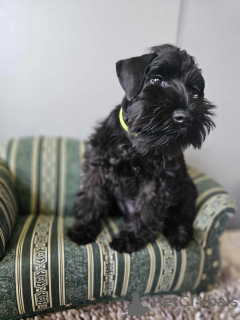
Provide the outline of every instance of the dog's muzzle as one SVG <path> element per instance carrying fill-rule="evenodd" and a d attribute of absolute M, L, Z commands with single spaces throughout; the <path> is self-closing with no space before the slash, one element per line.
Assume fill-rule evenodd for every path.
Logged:
<path fill-rule="evenodd" d="M 183 125 L 187 125 L 191 123 L 192 119 L 188 112 L 188 111 L 182 109 L 178 109 L 174 111 L 172 116 L 175 123 Z"/>

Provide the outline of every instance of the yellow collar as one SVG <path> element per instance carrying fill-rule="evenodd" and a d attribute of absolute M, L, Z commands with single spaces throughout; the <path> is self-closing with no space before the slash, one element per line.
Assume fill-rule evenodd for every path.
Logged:
<path fill-rule="evenodd" d="M 125 130 L 126 131 L 128 132 L 129 131 L 128 127 L 124 121 L 123 118 L 123 113 L 122 106 L 119 113 L 119 116 L 120 122 L 122 126 Z M 131 133 L 135 136 L 137 136 L 137 134 L 135 133 Z"/>

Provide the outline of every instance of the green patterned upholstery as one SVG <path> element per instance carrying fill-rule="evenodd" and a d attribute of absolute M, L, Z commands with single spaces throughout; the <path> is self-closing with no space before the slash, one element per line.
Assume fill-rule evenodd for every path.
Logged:
<path fill-rule="evenodd" d="M 0 158 L 0 261 L 5 253 L 6 246 L 10 238 L 14 228 L 16 221 L 17 217 L 18 209 L 13 182 L 13 178 L 5 162 Z"/>
<path fill-rule="evenodd" d="M 36 137 L 12 140 L 0 147 L 0 157 L 7 162 L 13 177 L 19 211 L 19 217 L 4 256 L 0 264 L 0 319 L 31 317 L 42 312 L 48 312 L 95 302 L 116 299 L 136 291 L 141 295 L 171 292 L 178 293 L 189 291 L 193 292 L 206 291 L 217 281 L 220 267 L 219 238 L 225 228 L 228 218 L 235 213 L 235 203 L 222 187 L 210 178 L 194 168 L 189 167 L 189 171 L 198 189 L 197 207 L 199 211 L 194 223 L 195 229 L 195 240 L 185 249 L 179 252 L 173 251 L 161 233 L 158 239 L 141 250 L 130 255 L 113 251 L 108 244 L 123 222 L 121 218 L 110 218 L 102 221 L 103 229 L 96 242 L 79 247 L 66 236 L 67 229 L 74 222 L 73 211 L 73 202 L 81 184 L 81 165 L 83 161 L 83 153 L 87 146 L 84 142 L 72 139 Z M 7 181 L 8 177 L 2 176 Z"/>

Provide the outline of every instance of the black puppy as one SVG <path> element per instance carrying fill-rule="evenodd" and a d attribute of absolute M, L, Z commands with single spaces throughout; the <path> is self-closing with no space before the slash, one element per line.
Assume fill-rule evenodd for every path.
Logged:
<path fill-rule="evenodd" d="M 71 239 L 79 244 L 85 244 L 94 241 L 101 229 L 100 219 L 119 211 L 126 217 L 126 223 L 109 245 L 117 251 L 130 253 L 143 247 L 148 243 L 154 241 L 161 231 L 166 237 L 172 248 L 179 250 L 185 247 L 193 238 L 193 222 L 196 214 L 195 203 L 197 195 L 195 187 L 187 172 L 184 160 L 183 151 L 190 145 L 199 149 L 207 134 L 214 126 L 211 116 L 214 105 L 204 98 L 204 80 L 194 58 L 178 48 L 167 44 L 152 48 L 150 53 L 141 56 L 119 61 L 116 65 L 118 78 L 125 94 L 122 104 L 117 106 L 91 137 L 90 141 L 91 149 L 85 153 L 83 190 L 79 193 L 75 206 L 77 222 L 68 232 Z"/>

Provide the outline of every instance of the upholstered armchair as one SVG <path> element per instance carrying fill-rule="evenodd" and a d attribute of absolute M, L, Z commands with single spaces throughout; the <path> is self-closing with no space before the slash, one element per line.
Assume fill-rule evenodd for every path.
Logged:
<path fill-rule="evenodd" d="M 195 231 L 194 239 L 187 248 L 178 252 L 172 249 L 161 233 L 157 240 L 140 251 L 130 254 L 123 254 L 113 251 L 108 244 L 115 233 L 117 233 L 122 222 L 122 218 L 110 218 L 102 221 L 102 231 L 94 243 L 78 246 L 67 237 L 66 231 L 74 222 L 73 202 L 81 184 L 81 167 L 84 151 L 88 146 L 82 141 L 74 139 L 42 137 L 13 139 L 0 147 L 0 230 L 0 319 L 32 317 L 39 314 L 101 301 L 119 299 L 137 291 L 140 296 L 161 293 L 175 293 L 207 291 L 217 281 L 220 269 L 219 238 L 223 232 L 228 220 L 235 212 L 235 202 L 219 184 L 203 173 L 189 166 L 189 172 L 198 190 L 198 198 L 196 204 L 198 213 L 194 223 Z"/>

